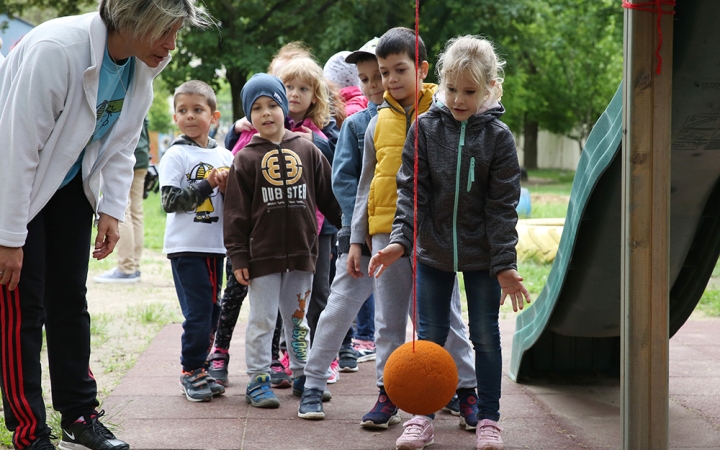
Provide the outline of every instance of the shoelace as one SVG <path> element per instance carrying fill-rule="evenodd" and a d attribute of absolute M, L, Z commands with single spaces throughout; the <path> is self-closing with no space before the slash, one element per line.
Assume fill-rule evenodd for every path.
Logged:
<path fill-rule="evenodd" d="M 484 439 L 494 441 L 500 441 L 500 429 L 495 426 L 486 424 L 480 428 L 480 435 L 481 439 Z"/>
<path fill-rule="evenodd" d="M 102 424 L 99 420 L 99 418 L 105 415 L 105 411 L 102 410 L 92 417 L 91 415 L 91 424 L 94 431 L 98 434 L 108 439 L 115 439 L 114 434 Z"/>
<path fill-rule="evenodd" d="M 421 436 L 425 428 L 424 424 L 419 422 L 415 422 L 411 420 L 411 421 L 406 422 L 405 426 L 406 426 L 405 430 L 402 434 L 411 437 L 417 437 Z"/>
<path fill-rule="evenodd" d="M 225 361 L 222 359 L 215 359 L 211 361 L 212 367 L 215 370 L 221 370 L 225 368 Z"/>

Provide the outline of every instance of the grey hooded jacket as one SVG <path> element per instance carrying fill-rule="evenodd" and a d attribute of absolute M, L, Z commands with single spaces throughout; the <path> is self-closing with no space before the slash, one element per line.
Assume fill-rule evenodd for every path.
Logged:
<path fill-rule="evenodd" d="M 520 194 L 520 170 L 513 134 L 499 118 L 505 111 L 499 102 L 486 111 L 477 113 L 464 122 L 455 120 L 448 108 L 436 98 L 429 111 L 419 116 L 418 153 L 418 197 L 417 216 L 418 230 L 417 257 L 419 262 L 443 271 L 463 271 L 490 270 L 493 275 L 507 269 L 516 269 L 516 246 L 518 239 L 515 227 L 518 219 L 516 209 Z M 413 202 L 415 125 L 413 123 L 403 150 L 401 167 L 397 177 L 398 194 L 397 209 L 389 242 L 404 245 L 407 254 L 411 253 L 413 240 Z"/>

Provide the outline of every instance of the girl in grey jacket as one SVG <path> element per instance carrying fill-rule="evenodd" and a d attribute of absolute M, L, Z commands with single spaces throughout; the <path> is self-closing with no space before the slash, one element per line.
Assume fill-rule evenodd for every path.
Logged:
<path fill-rule="evenodd" d="M 401 168 L 397 176 L 398 193 L 397 210 L 388 246 L 371 259 L 369 271 L 379 277 L 387 266 L 415 250 L 417 257 L 417 300 L 419 323 L 418 338 L 444 345 L 448 334 L 451 295 L 456 272 L 463 272 L 468 304 L 470 339 L 475 349 L 478 404 L 477 449 L 503 449 L 498 422 L 502 363 L 498 319 L 500 306 L 509 295 L 515 312 L 523 307 L 523 296 L 528 303 L 529 296 L 516 267 L 517 219 L 516 209 L 520 193 L 520 169 L 513 137 L 508 127 L 498 119 L 505 112 L 499 101 L 502 94 L 502 61 L 498 60 L 490 41 L 472 36 L 451 39 L 438 62 L 440 88 L 429 111 L 421 115 L 411 129 L 403 151 Z M 417 176 L 417 211 L 413 209 L 416 172 Z M 417 226 L 417 242 L 412 238 L 415 222 Z"/>

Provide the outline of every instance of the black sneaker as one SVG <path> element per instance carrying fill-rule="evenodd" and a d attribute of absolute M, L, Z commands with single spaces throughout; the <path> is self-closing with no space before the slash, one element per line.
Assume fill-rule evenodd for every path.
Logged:
<path fill-rule="evenodd" d="M 98 413 L 91 416 L 89 420 L 76 422 L 67 428 L 63 428 L 62 433 L 62 439 L 58 445 L 58 449 L 67 450 L 129 450 L 130 446 L 126 443 L 116 438 L 98 419 L 104 415 L 104 409 Z"/>
<path fill-rule="evenodd" d="M 211 392 L 214 398 L 225 393 L 225 387 L 214 378 L 208 375 L 206 379 Z"/>
<path fill-rule="evenodd" d="M 220 384 L 227 387 L 228 379 L 228 368 L 230 356 L 228 353 L 223 353 L 218 352 L 212 353 L 208 356 L 208 364 L 207 373 Z"/>
<path fill-rule="evenodd" d="M 304 375 L 293 379 L 292 394 L 297 397 L 302 397 L 303 393 L 304 393 L 305 387 L 306 376 Z M 332 399 L 332 395 L 329 390 L 325 389 L 322 394 L 322 401 L 327 402 Z"/>
<path fill-rule="evenodd" d="M 57 439 L 57 437 L 53 435 L 41 437 L 32 442 L 32 444 L 25 449 L 32 450 L 56 450 L 56 447 L 52 444 L 51 439 Z"/>
<path fill-rule="evenodd" d="M 285 372 L 285 369 L 281 362 L 277 360 L 273 360 L 270 367 L 271 371 L 270 370 L 271 386 L 273 388 L 289 388 L 292 384 L 292 380 L 290 376 Z"/>
<path fill-rule="evenodd" d="M 201 368 L 189 372 L 183 371 L 180 380 L 180 385 L 188 401 L 199 402 L 204 402 L 211 401 L 213 397 L 213 393 L 208 384 L 208 377 L 207 372 Z"/>
<path fill-rule="evenodd" d="M 341 347 L 339 351 L 339 368 L 340 372 L 358 372 L 358 354 L 351 345 Z"/>
<path fill-rule="evenodd" d="M 303 391 L 298 410 L 298 417 L 310 420 L 321 420 L 325 418 L 322 402 L 323 392 L 319 389 L 314 389 L 310 388 Z"/>

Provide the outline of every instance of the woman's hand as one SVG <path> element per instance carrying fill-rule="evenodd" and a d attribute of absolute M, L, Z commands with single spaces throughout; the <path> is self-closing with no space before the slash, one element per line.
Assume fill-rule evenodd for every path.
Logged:
<path fill-rule="evenodd" d="M 517 271 L 513 269 L 509 269 L 498 273 L 497 277 L 502 291 L 500 304 L 503 305 L 507 296 L 509 296 L 512 302 L 513 310 L 515 312 L 524 308 L 523 300 L 523 296 L 528 304 L 530 301 L 529 293 L 522 283 L 523 279 Z"/>
<path fill-rule="evenodd" d="M 368 273 L 378 279 L 386 269 L 400 258 L 406 252 L 403 246 L 397 243 L 393 243 L 378 251 L 371 259 L 369 264 Z"/>

